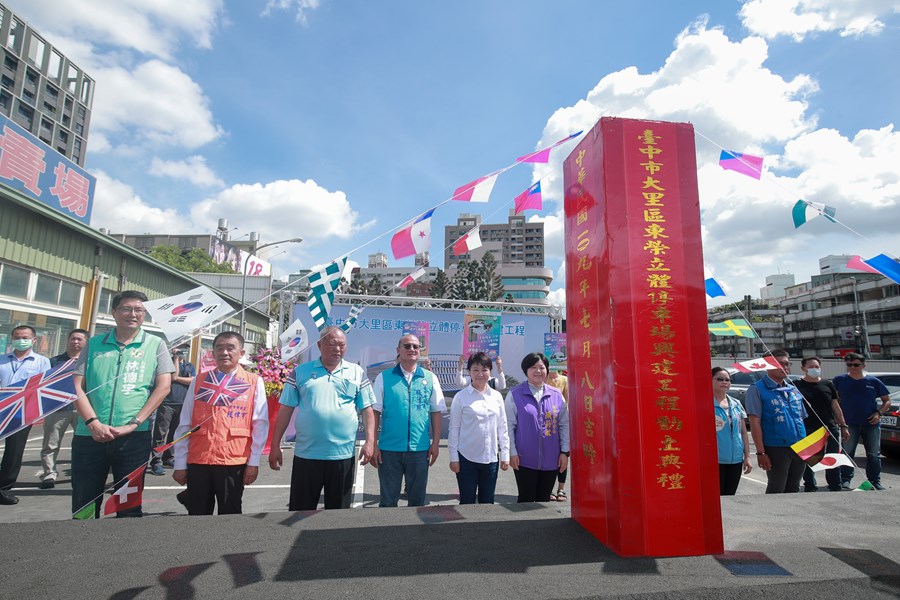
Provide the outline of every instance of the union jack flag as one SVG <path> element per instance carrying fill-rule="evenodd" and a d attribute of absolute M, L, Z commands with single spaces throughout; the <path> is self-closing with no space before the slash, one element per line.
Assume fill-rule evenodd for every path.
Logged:
<path fill-rule="evenodd" d="M 72 373 L 76 361 L 70 360 L 43 373 L 34 375 L 29 378 L 4 387 L 0 387 L 0 439 L 5 438 L 74 401 L 76 396 Z"/>
<path fill-rule="evenodd" d="M 227 374 L 222 373 L 217 369 L 207 372 L 195 395 L 195 401 L 209 404 L 213 406 L 229 406 L 250 388 L 250 384 L 242 379 L 236 377 L 235 373 Z"/>

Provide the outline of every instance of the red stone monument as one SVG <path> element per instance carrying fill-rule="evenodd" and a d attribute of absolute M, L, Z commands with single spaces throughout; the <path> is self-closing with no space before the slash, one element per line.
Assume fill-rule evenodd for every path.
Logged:
<path fill-rule="evenodd" d="M 684 556 L 722 553 L 723 545 L 704 280 L 694 135 L 691 124 L 602 118 L 564 162 L 567 307 L 573 501 L 573 518 L 620 556 Z"/>

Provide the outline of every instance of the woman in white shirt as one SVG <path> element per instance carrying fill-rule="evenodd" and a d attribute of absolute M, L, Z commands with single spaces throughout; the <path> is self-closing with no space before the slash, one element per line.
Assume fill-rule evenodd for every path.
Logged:
<path fill-rule="evenodd" d="M 493 503 L 499 466 L 504 472 L 509 467 L 509 440 L 504 402 L 500 393 L 488 386 L 493 361 L 484 352 L 477 352 L 468 359 L 467 367 L 471 383 L 454 397 L 450 409 L 450 421 L 448 439 L 448 446 L 450 457 L 450 470 L 456 473 L 461 504 L 483 503 Z"/>

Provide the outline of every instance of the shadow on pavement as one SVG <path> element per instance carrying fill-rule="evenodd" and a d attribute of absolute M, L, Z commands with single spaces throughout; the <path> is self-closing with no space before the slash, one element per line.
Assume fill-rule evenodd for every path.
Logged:
<path fill-rule="evenodd" d="M 373 543 L 367 528 L 307 530 L 301 532 L 288 552 L 276 577 L 275 581 L 300 581 L 376 577 L 406 577 L 424 574 L 463 572 L 488 573 L 523 573 L 531 568 L 580 563 L 600 563 L 622 560 L 595 539 L 571 519 L 546 519 L 530 521 L 470 522 L 453 521 L 434 526 L 402 525 L 378 527 L 377 551 L 373 551 Z M 541 551 L 548 544 L 552 544 L 554 552 Z M 366 556 L 365 560 L 346 560 L 353 556 Z M 415 555 L 410 555 L 410 548 L 416 548 Z"/>

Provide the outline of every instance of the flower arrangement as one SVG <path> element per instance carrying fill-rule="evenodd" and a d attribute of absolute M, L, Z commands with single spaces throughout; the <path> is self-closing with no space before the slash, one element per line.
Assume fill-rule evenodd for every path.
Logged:
<path fill-rule="evenodd" d="M 280 348 L 276 347 L 274 348 L 260 348 L 250 359 L 255 365 L 255 370 L 264 381 L 265 390 L 267 398 L 278 398 L 291 371 L 293 368 L 282 363 Z"/>

